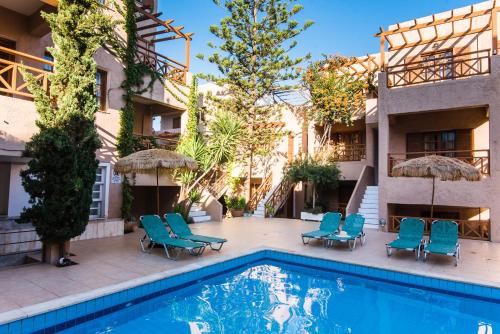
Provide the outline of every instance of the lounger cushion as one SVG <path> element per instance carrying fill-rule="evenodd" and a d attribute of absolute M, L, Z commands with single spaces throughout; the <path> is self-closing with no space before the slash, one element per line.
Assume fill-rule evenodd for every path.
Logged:
<path fill-rule="evenodd" d="M 412 250 L 418 248 L 421 242 L 421 240 L 397 239 L 387 244 L 389 247 L 397 249 L 405 249 Z"/>
<path fill-rule="evenodd" d="M 358 235 L 353 236 L 353 235 L 340 236 L 336 234 L 334 235 L 332 235 L 327 238 L 328 240 L 343 241 L 354 240 Z"/>
<path fill-rule="evenodd" d="M 445 244 L 437 242 L 433 242 L 431 243 L 426 245 L 424 249 L 425 252 L 439 254 L 450 255 L 456 253 L 457 248 L 455 245 Z"/>
<path fill-rule="evenodd" d="M 311 238 L 321 238 L 326 237 L 332 234 L 333 232 L 318 230 L 314 230 L 316 231 L 313 231 L 305 233 L 302 234 L 302 237 Z"/>
<path fill-rule="evenodd" d="M 214 237 L 198 235 L 192 234 L 192 232 L 182 216 L 177 213 L 168 213 L 164 215 L 164 216 L 173 233 L 179 238 L 194 241 L 211 244 L 214 243 L 223 243 L 228 241 L 226 239 Z"/>
<path fill-rule="evenodd" d="M 227 242 L 227 240 L 222 238 L 210 237 L 209 236 L 197 235 L 192 234 L 190 235 L 184 235 L 180 237 L 183 239 L 185 239 L 197 242 L 207 243 L 211 244 L 222 243 Z"/>

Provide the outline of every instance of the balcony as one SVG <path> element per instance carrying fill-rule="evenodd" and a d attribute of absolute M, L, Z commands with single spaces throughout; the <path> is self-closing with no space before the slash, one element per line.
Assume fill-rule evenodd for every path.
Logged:
<path fill-rule="evenodd" d="M 442 52 L 438 54 L 417 56 L 417 59 L 422 59 L 424 60 L 412 61 L 404 64 L 391 66 L 387 66 L 387 84 L 388 88 L 401 87 L 429 83 L 448 80 L 453 80 L 481 75 L 490 74 L 490 50 L 481 50 L 479 51 L 466 52 L 455 54 L 451 52 Z"/>
<path fill-rule="evenodd" d="M 49 85 L 48 76 L 50 74 L 54 64 L 53 62 L 24 53 L 11 49 L 0 46 L 0 94 L 10 96 L 19 96 L 29 98 L 33 98 L 33 96 L 28 90 L 27 85 L 21 73 L 23 70 L 35 76 L 44 89 L 44 90 L 48 90 Z"/>
<path fill-rule="evenodd" d="M 454 221 L 458 223 L 459 235 L 460 238 L 467 239 L 483 240 L 488 241 L 490 240 L 491 232 L 491 224 L 489 219 L 460 220 L 452 219 Z M 404 216 L 389 216 L 389 231 L 395 233 L 399 232 L 400 223 Z M 432 221 L 433 221 L 439 218 L 415 217 L 423 219 L 425 223 L 424 233 L 428 235 L 430 234 Z"/>
<path fill-rule="evenodd" d="M 188 70 L 187 66 L 181 63 L 166 56 L 149 49 L 138 44 L 138 48 L 136 54 L 136 59 L 143 64 L 147 66 L 152 70 L 166 78 L 178 83 L 182 84 L 186 84 L 186 78 Z"/>
<path fill-rule="evenodd" d="M 490 159 L 490 149 L 484 149 L 482 150 L 476 150 L 436 151 L 418 152 L 396 153 L 388 153 L 388 173 L 391 177 L 392 168 L 399 163 L 415 158 L 433 154 L 456 158 L 457 159 L 465 162 L 473 166 L 479 170 L 483 176 L 489 175 L 490 173 L 489 163 Z"/>
<path fill-rule="evenodd" d="M 342 162 L 359 161 L 366 159 L 366 144 L 353 144 L 333 143 L 335 144 L 328 143 L 324 148 L 320 149 L 321 154 L 326 154 L 328 159 L 338 162 Z"/>
<path fill-rule="evenodd" d="M 179 141 L 179 137 L 177 136 L 170 137 L 156 136 L 150 136 L 138 134 L 134 134 L 134 149 L 137 151 L 157 148 L 169 150 L 175 150 Z"/>

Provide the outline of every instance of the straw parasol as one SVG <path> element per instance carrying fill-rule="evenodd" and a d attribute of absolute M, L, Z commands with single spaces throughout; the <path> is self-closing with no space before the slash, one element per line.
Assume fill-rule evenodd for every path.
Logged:
<path fill-rule="evenodd" d="M 114 170 L 120 173 L 149 173 L 156 172 L 157 213 L 158 215 L 160 214 L 159 185 L 159 173 L 166 172 L 176 169 L 181 169 L 194 170 L 198 168 L 197 163 L 194 159 L 185 156 L 175 152 L 162 149 L 150 149 L 148 150 L 139 151 L 122 158 L 117 161 L 114 167 Z"/>
<path fill-rule="evenodd" d="M 435 181 L 436 177 L 443 181 L 457 181 L 463 179 L 470 181 L 478 181 L 481 179 L 481 175 L 480 171 L 470 164 L 461 160 L 444 156 L 432 155 L 411 159 L 400 163 L 393 167 L 392 172 L 392 176 L 399 177 L 413 177 L 432 178 L 433 182 L 431 206 L 431 218 L 433 218 L 434 197 L 435 189 Z"/>

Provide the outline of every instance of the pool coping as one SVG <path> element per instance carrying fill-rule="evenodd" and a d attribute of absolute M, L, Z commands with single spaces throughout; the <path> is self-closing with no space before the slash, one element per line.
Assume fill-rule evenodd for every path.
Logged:
<path fill-rule="evenodd" d="M 87 305 L 96 300 L 113 299 L 115 306 L 122 304 L 127 300 L 132 300 L 165 290 L 167 285 L 171 285 L 170 289 L 175 289 L 187 282 L 197 281 L 196 273 L 204 272 L 203 277 L 220 273 L 232 267 L 234 268 L 263 259 L 274 259 L 285 262 L 364 277 L 454 294 L 500 302 L 500 288 L 497 284 L 492 285 L 461 280 L 451 275 L 424 275 L 416 270 L 398 270 L 398 268 L 387 268 L 383 266 L 372 266 L 358 262 L 333 260 L 318 256 L 306 255 L 288 250 L 261 246 L 242 252 L 234 253 L 230 255 L 222 254 L 216 257 L 202 258 L 197 262 L 130 280 L 81 293 L 67 296 L 5 312 L 0 314 L 0 334 L 31 332 L 27 330 L 15 331 L 15 324 L 47 314 L 52 313 L 56 316 L 58 311 L 73 307 L 76 311 L 77 305 L 84 305 L 83 314 L 96 312 L 97 307 L 93 302 L 91 308 Z M 36 323 L 36 319 L 30 322 L 30 326 Z M 140 294 L 134 290 L 141 290 Z M 101 305 L 110 307 L 114 305 Z"/>

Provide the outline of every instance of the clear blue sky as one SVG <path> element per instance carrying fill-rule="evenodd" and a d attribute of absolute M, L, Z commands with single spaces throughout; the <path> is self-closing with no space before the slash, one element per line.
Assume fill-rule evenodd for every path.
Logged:
<path fill-rule="evenodd" d="M 472 4 L 481 1 L 461 0 L 361 0 L 357 1 L 345 0 L 300 0 L 297 2 L 303 5 L 304 9 L 296 18 L 301 21 L 312 20 L 316 23 L 308 30 L 298 37 L 299 44 L 294 51 L 295 55 L 302 55 L 309 52 L 314 59 L 320 59 L 322 54 L 341 54 L 347 56 L 358 56 L 379 51 L 379 41 L 373 36 L 381 26 L 385 28 L 389 25 Z M 225 16 L 225 12 L 213 4 L 212 0 L 159 0 L 159 7 L 163 14 L 162 18 L 175 19 L 174 25 L 185 25 L 185 32 L 194 32 L 191 50 L 191 72 L 196 73 L 204 72 L 217 73 L 216 69 L 206 61 L 199 60 L 195 56 L 200 53 L 209 54 L 211 50 L 206 46 L 208 41 L 217 41 L 208 31 L 209 25 L 218 23 L 221 18 Z M 171 41 L 162 44 L 161 52 L 173 58 L 184 61 L 184 52 L 183 43 L 179 41 Z"/>

